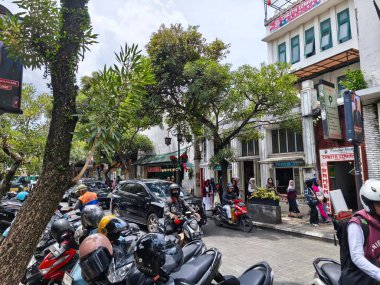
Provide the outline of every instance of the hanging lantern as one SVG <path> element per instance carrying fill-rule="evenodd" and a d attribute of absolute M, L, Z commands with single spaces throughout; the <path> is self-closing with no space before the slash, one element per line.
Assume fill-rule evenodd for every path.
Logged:
<path fill-rule="evenodd" d="M 182 133 L 178 133 L 177 136 L 177 140 L 180 144 L 183 140 L 183 134 Z"/>
<path fill-rule="evenodd" d="M 171 144 L 171 140 L 173 140 L 169 137 L 165 137 L 165 144 L 169 146 Z"/>
<path fill-rule="evenodd" d="M 190 134 L 188 134 L 184 137 L 186 138 L 186 142 L 189 143 L 192 141 L 192 135 Z"/>

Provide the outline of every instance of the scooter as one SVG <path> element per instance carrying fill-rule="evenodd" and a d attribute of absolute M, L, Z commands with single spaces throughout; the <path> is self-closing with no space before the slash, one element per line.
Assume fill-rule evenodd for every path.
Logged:
<path fill-rule="evenodd" d="M 251 232 L 253 228 L 252 220 L 250 216 L 248 215 L 248 211 L 246 206 L 242 199 L 236 199 L 232 201 L 231 209 L 232 219 L 229 219 L 226 211 L 221 204 L 217 203 L 213 210 L 212 217 L 214 221 L 217 226 L 227 225 L 228 226 L 237 227 L 241 228 L 244 232 Z"/>
<path fill-rule="evenodd" d="M 267 262 L 261 262 L 252 266 L 244 272 L 241 276 L 237 278 L 233 276 L 224 276 L 225 280 L 219 283 L 221 285 L 240 285 L 238 284 L 245 285 L 272 285 L 274 278 L 274 274 L 271 268 Z"/>
<path fill-rule="evenodd" d="M 313 261 L 313 265 L 315 269 L 316 273 L 315 272 L 315 277 L 312 282 L 309 283 L 309 285 L 336 285 L 339 283 L 339 279 L 341 275 L 341 266 L 340 262 L 337 261 L 330 258 L 318 258 Z"/>

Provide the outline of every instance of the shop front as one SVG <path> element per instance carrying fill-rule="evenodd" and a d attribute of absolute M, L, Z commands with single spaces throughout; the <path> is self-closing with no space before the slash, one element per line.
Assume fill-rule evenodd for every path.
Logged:
<path fill-rule="evenodd" d="M 356 192 L 356 188 L 354 172 L 354 152 L 353 147 L 344 147 L 342 148 L 320 149 L 320 160 L 321 180 L 325 195 L 329 196 L 330 191 L 339 189 L 341 190 L 346 203 L 349 209 L 358 210 L 358 197 Z M 330 199 L 328 199 L 327 207 L 330 214 L 331 212 L 331 206 Z"/>
<path fill-rule="evenodd" d="M 302 173 L 302 168 L 305 164 L 303 160 L 301 161 L 286 161 L 274 162 L 272 169 L 273 177 L 276 187 L 278 194 L 287 194 L 287 188 L 289 184 L 289 180 L 294 180 L 295 182 L 297 194 L 300 196 L 303 188 Z"/>

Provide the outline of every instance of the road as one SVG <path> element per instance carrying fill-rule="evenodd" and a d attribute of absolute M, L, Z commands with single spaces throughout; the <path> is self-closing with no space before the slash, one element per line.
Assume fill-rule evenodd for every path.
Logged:
<path fill-rule="evenodd" d="M 251 233 L 246 233 L 233 229 L 215 226 L 213 221 L 209 219 L 208 224 L 203 228 L 205 236 L 204 240 L 208 248 L 215 247 L 222 253 L 222 264 L 220 270 L 221 274 L 228 274 L 238 276 L 249 267 L 254 264 L 261 261 L 268 261 L 274 272 L 275 284 L 291 285 L 306 284 L 313 279 L 314 273 L 312 262 L 316 257 L 329 257 L 339 260 L 339 248 L 332 243 L 301 237 L 297 237 L 273 231 L 254 228 Z"/>

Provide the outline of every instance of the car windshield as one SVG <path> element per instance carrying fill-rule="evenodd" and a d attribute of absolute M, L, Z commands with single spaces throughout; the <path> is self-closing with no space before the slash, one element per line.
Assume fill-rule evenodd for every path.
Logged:
<path fill-rule="evenodd" d="M 160 182 L 157 182 L 153 183 L 146 183 L 146 185 L 152 193 L 158 197 L 164 198 L 168 198 L 170 196 L 169 187 L 171 184 L 172 183 Z M 183 197 L 184 195 L 187 196 L 181 188 L 181 191 L 180 196 Z"/>

